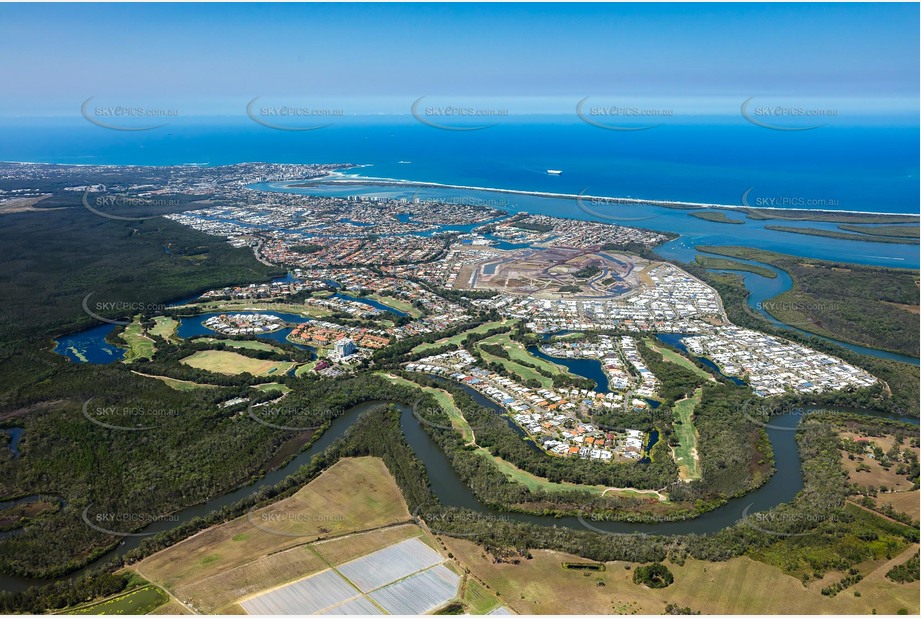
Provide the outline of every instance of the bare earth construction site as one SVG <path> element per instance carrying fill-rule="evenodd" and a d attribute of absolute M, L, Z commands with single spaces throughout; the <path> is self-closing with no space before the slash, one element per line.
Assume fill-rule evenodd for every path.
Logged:
<path fill-rule="evenodd" d="M 605 298 L 624 295 L 637 288 L 652 283 L 644 273 L 655 265 L 641 257 L 600 251 L 588 252 L 575 248 L 552 247 L 544 249 L 535 248 L 506 251 L 474 249 L 481 256 L 476 262 L 462 266 L 454 285 L 456 289 L 494 290 L 506 293 L 531 295 L 543 299 L 578 298 Z"/>

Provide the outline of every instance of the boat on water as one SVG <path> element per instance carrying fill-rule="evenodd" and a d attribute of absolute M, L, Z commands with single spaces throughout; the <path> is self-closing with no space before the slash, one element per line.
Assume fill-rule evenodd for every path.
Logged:
<path fill-rule="evenodd" d="M 545 171 L 547 172 L 546 173 L 550 175 L 558 175 L 562 174 L 562 170 L 549 169 Z"/>

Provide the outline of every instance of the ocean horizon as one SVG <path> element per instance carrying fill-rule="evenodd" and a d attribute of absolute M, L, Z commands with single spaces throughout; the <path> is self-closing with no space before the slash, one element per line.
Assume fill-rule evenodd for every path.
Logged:
<path fill-rule="evenodd" d="M 736 118 L 691 123 L 669 122 L 642 131 L 605 130 L 570 118 L 525 117 L 476 130 L 443 130 L 403 117 L 345 118 L 313 131 L 275 130 L 243 119 L 182 118 L 145 132 L 104 129 L 82 119 L 34 119 L 14 125 L 0 119 L 0 161 L 92 165 L 220 165 L 248 162 L 293 163 L 348 163 L 361 165 L 360 176 L 486 188 L 740 206 L 794 208 L 910 214 L 919 214 L 917 127 L 869 120 L 861 124 L 831 124 L 801 131 L 770 130 Z"/>

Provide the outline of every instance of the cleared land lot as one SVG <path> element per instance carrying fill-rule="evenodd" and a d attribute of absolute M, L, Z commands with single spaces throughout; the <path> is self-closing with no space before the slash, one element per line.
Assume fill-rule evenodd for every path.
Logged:
<path fill-rule="evenodd" d="M 916 521 L 921 519 L 921 507 L 919 507 L 919 490 L 904 492 L 879 494 L 875 499 L 880 504 L 890 504 L 896 511 L 908 514 Z"/>
<path fill-rule="evenodd" d="M 330 564 L 336 565 L 344 563 L 407 539 L 419 537 L 424 538 L 423 530 L 415 524 L 405 524 L 376 530 L 368 533 L 352 535 L 321 541 L 311 545 L 311 549 Z"/>
<path fill-rule="evenodd" d="M 217 350 L 197 351 L 190 356 L 182 359 L 182 363 L 192 367 L 223 374 L 234 375 L 246 372 L 256 376 L 283 375 L 297 364 L 293 362 L 285 362 L 255 359 L 232 352 Z"/>
<path fill-rule="evenodd" d="M 904 474 L 897 474 L 898 465 L 891 465 L 888 470 L 882 466 L 880 462 L 868 453 L 859 454 L 852 460 L 847 452 L 842 450 L 842 465 L 848 476 L 849 481 L 865 488 L 887 488 L 894 491 L 903 492 L 911 490 L 913 485 Z M 892 435 L 867 437 L 851 432 L 840 432 L 840 437 L 855 440 L 866 440 L 866 446 L 878 446 L 886 453 L 896 444 Z M 921 449 L 915 447 L 910 449 L 917 458 L 921 454 Z M 904 450 L 909 446 L 902 444 L 899 449 Z"/>
<path fill-rule="evenodd" d="M 544 550 L 531 550 L 532 558 L 519 564 L 497 563 L 479 546 L 467 540 L 442 537 L 449 550 L 468 568 L 491 587 L 509 607 L 519 613 L 544 614 L 663 614 L 667 604 L 672 603 L 708 614 L 870 614 L 874 609 L 880 614 L 893 614 L 904 608 L 911 614 L 918 614 L 918 584 L 896 584 L 885 579 L 885 573 L 893 564 L 906 561 L 918 545 L 910 547 L 898 557 L 877 566 L 860 582 L 835 597 L 824 597 L 819 590 L 829 582 L 814 582 L 805 588 L 798 578 L 785 574 L 778 568 L 742 556 L 717 563 L 688 559 L 683 566 L 667 563 L 675 578 L 673 585 L 663 589 L 652 589 L 632 583 L 633 563 L 608 562 L 606 570 L 586 577 L 581 572 L 562 569 L 561 562 L 585 562 L 574 555 Z"/>
<path fill-rule="evenodd" d="M 306 545 L 318 540 L 410 521 L 410 515 L 397 486 L 383 462 L 376 458 L 362 457 L 341 460 L 292 496 L 222 525 L 211 528 L 147 558 L 131 567 L 150 581 L 162 586 L 184 602 L 189 601 L 199 611 L 216 611 L 241 598 L 325 569 L 329 566 L 323 557 Z"/>

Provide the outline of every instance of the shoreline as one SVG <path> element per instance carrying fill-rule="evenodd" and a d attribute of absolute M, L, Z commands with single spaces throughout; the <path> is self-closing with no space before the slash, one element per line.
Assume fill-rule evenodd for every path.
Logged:
<path fill-rule="evenodd" d="M 801 213 L 818 214 L 914 218 L 921 223 L 921 213 L 886 212 L 870 210 L 851 210 L 820 208 L 784 208 L 776 206 L 747 206 L 743 204 L 724 204 L 610 196 L 581 193 L 557 193 L 549 191 L 530 191 L 522 189 L 506 189 L 499 187 L 485 187 L 393 178 L 384 178 L 331 171 L 320 177 L 297 180 L 284 180 L 267 183 L 271 185 L 282 185 L 286 188 L 302 188 L 323 182 L 344 185 L 396 186 L 439 189 L 461 189 L 467 191 L 479 191 L 555 199 L 573 200 L 580 202 L 584 199 L 604 201 L 613 204 L 622 204 L 640 206 L 654 206 L 679 210 L 710 209 L 721 209 L 745 212 Z M 3 160 L 0 164 L 23 165 L 39 165 L 79 167 L 141 167 L 158 168 L 192 166 L 209 167 L 208 163 L 183 163 L 171 165 L 110 164 L 96 163 L 48 163 L 36 161 L 17 161 Z M 264 161 L 244 161 L 214 167 L 226 167 L 230 165 L 271 164 Z M 339 169 L 359 169 L 374 166 L 370 163 L 356 163 Z M 303 163 L 302 165 L 313 165 L 316 163 Z"/>
<path fill-rule="evenodd" d="M 391 178 L 367 177 L 334 171 L 314 179 L 279 181 L 267 183 L 273 185 L 283 185 L 287 188 L 298 188 L 324 181 L 342 185 L 355 184 L 378 186 L 399 186 L 425 188 L 457 189 L 571 200 L 578 201 L 584 199 L 605 201 L 614 204 L 641 205 L 680 209 L 725 209 L 744 212 L 756 211 L 845 215 L 913 218 L 921 223 L 921 213 L 903 213 L 897 212 L 835 209 L 787 208 L 772 206 L 755 206 L 653 199 L 535 191 L 454 184 Z M 210 167 L 207 163 L 187 163 L 168 165 L 66 163 L 38 162 L 3 160 L 1 164 L 63 166 L 77 167 L 138 168 L 161 168 L 191 166 Z M 271 164 L 259 161 L 245 161 L 213 167 L 253 164 Z M 344 169 L 358 169 L 374 165 L 364 163 L 350 165 Z M 322 163 L 302 163 L 302 165 L 322 165 Z"/>
<path fill-rule="evenodd" d="M 434 182 L 360 176 L 344 174 L 340 172 L 331 172 L 322 178 L 290 181 L 277 181 L 269 184 L 287 188 L 304 188 L 322 183 L 342 185 L 385 186 L 419 188 L 457 189 L 580 201 L 584 199 L 604 201 L 613 204 L 642 205 L 681 209 L 725 209 L 741 211 L 762 211 L 800 213 L 826 213 L 838 215 L 875 215 L 889 217 L 910 217 L 921 221 L 921 214 L 833 209 L 801 209 L 708 203 L 592 195 L 583 193 L 575 194 L 450 184 Z"/>

